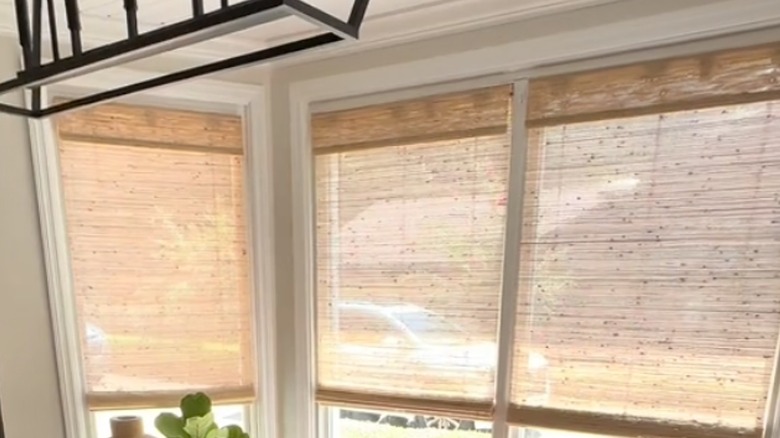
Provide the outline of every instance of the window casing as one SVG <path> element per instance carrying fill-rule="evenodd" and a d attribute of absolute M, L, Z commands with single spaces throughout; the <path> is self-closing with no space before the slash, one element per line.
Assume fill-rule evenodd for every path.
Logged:
<path fill-rule="evenodd" d="M 244 152 L 247 131 L 240 116 L 235 115 L 124 105 L 105 105 L 58 118 L 54 124 L 59 151 L 58 170 L 67 227 L 69 263 L 72 273 L 74 306 L 84 373 L 85 409 L 99 413 L 90 418 L 98 432 L 105 430 L 99 419 L 131 410 L 145 418 L 147 433 L 154 433 L 151 408 L 174 409 L 183 393 L 205 390 L 219 404 L 214 411 L 224 424 L 238 424 L 256 430 L 256 414 L 248 405 L 256 401 L 256 339 L 262 337 L 255 332 L 255 276 L 250 262 L 249 213 Z"/>

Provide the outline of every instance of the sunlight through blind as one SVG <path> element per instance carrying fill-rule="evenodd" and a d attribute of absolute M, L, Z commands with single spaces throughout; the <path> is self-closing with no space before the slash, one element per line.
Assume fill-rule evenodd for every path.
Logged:
<path fill-rule="evenodd" d="M 182 394 L 203 389 L 217 402 L 240 402 L 253 400 L 255 367 L 251 340 L 252 320 L 244 204 L 242 123 L 239 117 L 120 105 L 104 105 L 57 118 L 62 179 L 82 353 L 87 376 L 87 399 L 90 409 L 117 409 L 176 406 Z"/>
<path fill-rule="evenodd" d="M 761 436 L 780 323 L 780 104 L 780 65 L 777 46 L 637 65 L 531 81 L 529 95 L 529 146 L 521 253 L 520 284 L 510 421 L 519 425 L 622 436 L 707 437 Z"/>
<path fill-rule="evenodd" d="M 401 409 L 413 412 L 451 415 L 455 418 L 490 418 L 494 388 L 496 337 L 502 261 L 509 146 L 508 127 L 510 88 L 505 86 L 315 115 L 313 119 L 313 141 L 316 157 L 317 271 L 317 398 L 320 403 L 378 409 Z"/>

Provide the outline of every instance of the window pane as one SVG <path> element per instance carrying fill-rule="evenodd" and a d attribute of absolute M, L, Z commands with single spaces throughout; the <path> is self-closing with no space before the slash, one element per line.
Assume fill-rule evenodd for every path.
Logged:
<path fill-rule="evenodd" d="M 492 426 L 490 422 L 457 419 L 445 416 L 417 415 L 408 413 L 371 411 L 340 409 L 329 409 L 325 410 L 333 423 L 331 438 L 487 438 L 491 436 Z"/>
<path fill-rule="evenodd" d="M 255 367 L 252 339 L 252 314 L 244 204 L 243 157 L 241 148 L 216 146 L 220 138 L 230 145 L 241 139 L 241 123 L 238 117 L 112 105 L 107 105 L 67 115 L 60 125 L 60 158 L 75 299 L 87 380 L 87 402 L 94 409 L 175 405 L 183 394 L 191 390 L 205 390 L 216 401 L 237 403 L 253 400 Z M 135 139 L 127 128 L 166 131 L 155 144 L 153 138 Z M 121 130 L 111 120 L 128 120 Z M 72 132 L 80 122 L 87 134 Z M 175 131 L 162 127 L 175 122 Z"/>
<path fill-rule="evenodd" d="M 138 416 L 142 418 L 144 425 L 145 433 L 151 435 L 161 438 L 165 438 L 156 429 L 154 423 L 157 416 L 162 413 L 167 412 L 171 412 L 177 415 L 181 415 L 179 408 L 170 408 L 168 409 L 115 410 L 113 411 L 98 411 L 93 413 L 94 426 L 97 433 L 97 438 L 107 438 L 111 437 L 110 419 L 119 416 Z M 231 425 L 238 425 L 247 432 L 247 425 L 246 410 L 247 406 L 243 405 L 225 405 L 223 406 L 213 406 L 212 411 L 214 415 L 216 424 L 220 427 Z"/>
<path fill-rule="evenodd" d="M 753 431 L 761 429 L 780 323 L 780 126 L 779 103 L 771 102 L 566 125 L 531 130 L 532 150 L 528 165 L 513 397 L 517 405 L 639 418 L 651 422 L 683 422 Z"/>
<path fill-rule="evenodd" d="M 496 337 L 500 284 L 508 157 L 508 136 L 503 135 L 322 155 L 317 157 L 318 219 L 318 322 L 319 384 L 324 386 L 371 392 L 390 392 L 407 395 L 492 400 L 496 350 Z M 410 384 L 392 387 L 388 384 L 404 380 Z"/>

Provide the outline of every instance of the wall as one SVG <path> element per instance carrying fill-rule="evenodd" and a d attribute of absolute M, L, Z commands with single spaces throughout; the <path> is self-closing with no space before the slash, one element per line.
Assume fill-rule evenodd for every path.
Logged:
<path fill-rule="evenodd" d="M 34 436 L 50 438 L 64 438 L 64 433 L 51 326 L 49 321 L 47 292 L 27 124 L 23 118 L 0 115 L 0 240 L 0 399 L 7 438 L 24 438 Z M 6 38 L 0 38 L 0 78 L 12 77 L 18 69 L 18 59 L 15 42 Z M 4 103 L 22 104 L 22 93 L 13 93 Z"/>

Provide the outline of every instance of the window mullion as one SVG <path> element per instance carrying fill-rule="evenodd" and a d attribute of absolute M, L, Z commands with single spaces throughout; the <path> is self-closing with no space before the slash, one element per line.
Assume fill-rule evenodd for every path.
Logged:
<path fill-rule="evenodd" d="M 520 260 L 520 249 L 523 212 L 523 202 L 525 182 L 525 174 L 528 140 L 525 124 L 527 101 L 528 80 L 521 80 L 514 83 L 512 104 L 510 161 L 504 251 L 502 274 L 501 301 L 498 339 L 499 343 L 496 377 L 496 410 L 494 415 L 493 438 L 507 438 L 511 436 L 506 422 L 511 390 L 512 361 L 514 352 L 515 322 L 517 311 L 517 303 Z"/>

